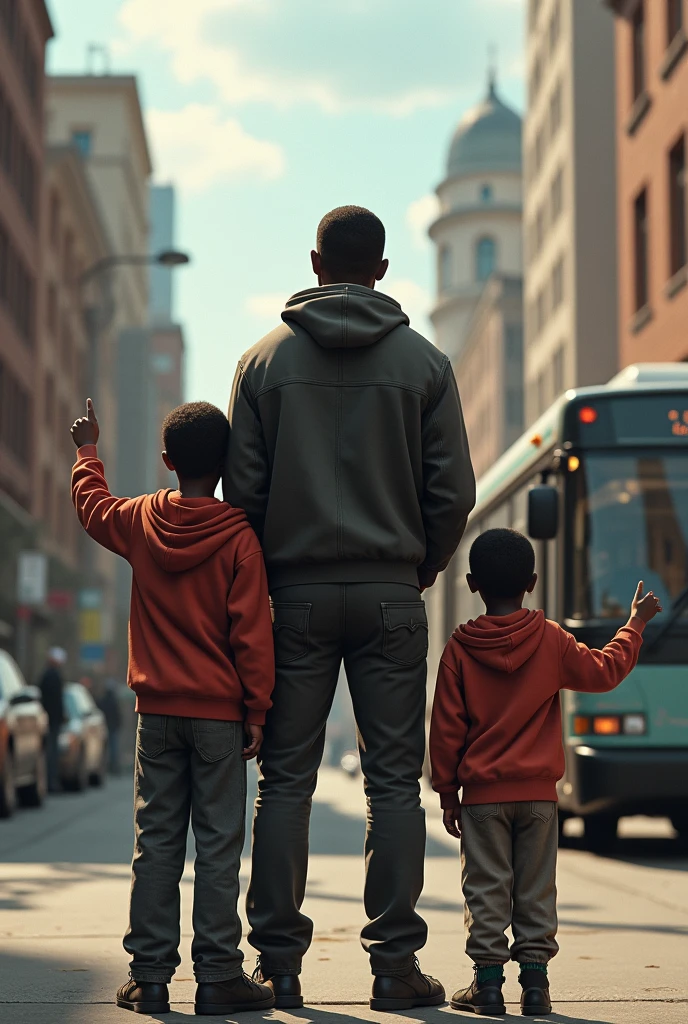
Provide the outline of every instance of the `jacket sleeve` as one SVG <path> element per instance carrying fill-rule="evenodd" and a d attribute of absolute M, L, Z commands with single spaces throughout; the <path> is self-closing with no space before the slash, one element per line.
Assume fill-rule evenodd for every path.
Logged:
<path fill-rule="evenodd" d="M 238 554 L 234 578 L 227 601 L 227 607 L 230 620 L 230 643 L 234 656 L 236 669 L 244 690 L 244 703 L 247 710 L 246 723 L 264 725 L 267 710 L 272 706 L 271 695 L 274 688 L 275 672 L 272 622 L 267 579 L 262 553 L 255 546 L 250 554 Z"/>
<path fill-rule="evenodd" d="M 563 656 L 561 662 L 561 688 L 582 692 L 605 692 L 610 691 L 620 684 L 636 665 L 642 643 L 642 633 L 646 623 L 635 615 L 629 621 L 602 650 L 592 649 L 583 644 L 577 642 L 573 636 L 562 629 Z"/>
<path fill-rule="evenodd" d="M 468 516 L 475 504 L 475 480 L 456 380 L 448 358 L 444 365 L 436 393 L 424 414 L 422 427 L 423 469 L 423 492 L 421 508 L 426 537 L 426 557 L 419 569 L 419 579 L 422 587 L 432 586 L 439 572 L 446 568 L 464 533 Z"/>
<path fill-rule="evenodd" d="M 223 496 L 225 501 L 244 510 L 258 538 L 262 538 L 269 493 L 270 475 L 268 456 L 257 406 L 245 370 L 245 366 L 239 362 L 233 385 L 228 414 L 230 426 L 230 437 L 223 475 Z"/>
<path fill-rule="evenodd" d="M 443 808 L 456 806 L 459 802 L 457 776 L 468 733 L 469 721 L 460 679 L 456 671 L 442 658 L 439 668 L 433 704 L 429 745 L 433 789 L 440 795 L 441 804 Z"/>
<path fill-rule="evenodd" d="M 89 536 L 104 547 L 123 557 L 128 558 L 134 510 L 138 499 L 118 498 L 111 494 L 105 477 L 103 463 L 98 459 L 96 446 L 88 445 L 80 448 L 77 453 L 77 461 L 72 470 L 72 497 L 79 520 Z"/>

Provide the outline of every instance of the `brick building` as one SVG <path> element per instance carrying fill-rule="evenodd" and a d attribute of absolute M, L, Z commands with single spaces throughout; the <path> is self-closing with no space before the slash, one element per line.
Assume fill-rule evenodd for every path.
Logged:
<path fill-rule="evenodd" d="M 688 360 L 688 242 L 686 208 L 686 149 L 688 142 L 688 0 L 617 0 L 608 4 L 616 13 L 619 299 L 619 354 L 622 367 L 637 361 Z"/>

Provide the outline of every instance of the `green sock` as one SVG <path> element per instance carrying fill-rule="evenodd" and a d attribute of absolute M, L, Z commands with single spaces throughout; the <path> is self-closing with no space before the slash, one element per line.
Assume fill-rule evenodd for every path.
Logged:
<path fill-rule="evenodd" d="M 527 970 L 536 970 L 541 972 L 547 975 L 548 971 L 546 963 L 533 962 L 531 963 L 520 963 L 520 974 Z"/>
<path fill-rule="evenodd" d="M 503 965 L 480 966 L 476 965 L 476 977 L 479 984 L 489 980 L 498 979 L 503 982 L 504 980 L 503 969 Z"/>

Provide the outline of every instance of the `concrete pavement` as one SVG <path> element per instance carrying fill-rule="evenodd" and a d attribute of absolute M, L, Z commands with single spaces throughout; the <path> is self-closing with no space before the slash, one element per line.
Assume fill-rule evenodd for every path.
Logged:
<path fill-rule="evenodd" d="M 132 837 L 130 780 L 120 778 L 101 791 L 53 798 L 41 812 L 23 812 L 0 826 L 0 1021 L 10 1024 L 98 1024 L 131 1019 L 111 1004 L 114 992 L 127 975 L 127 960 L 120 943 L 125 924 Z M 575 837 L 561 853 L 559 876 L 560 940 L 562 951 L 550 970 L 556 1012 L 547 1020 L 612 1024 L 688 1021 L 688 857 L 677 848 L 668 822 L 627 821 L 614 857 L 598 858 L 576 848 Z M 239 1016 L 245 1024 L 261 1020 L 342 1024 L 352 1021 L 423 1021 L 447 1024 L 449 1019 L 465 1019 L 445 1007 L 402 1014 L 372 1013 L 367 1005 L 371 977 L 357 938 L 362 922 L 362 904 L 364 807 L 360 782 L 331 769 L 322 771 L 313 811 L 312 856 L 306 911 L 315 921 L 315 942 L 304 965 L 303 984 L 309 1005 L 305 1010 Z M 470 978 L 471 966 L 463 952 L 462 917 L 457 844 L 444 833 L 434 799 L 428 793 L 429 831 L 426 885 L 420 907 L 430 926 L 430 938 L 421 958 L 424 968 L 442 979 L 449 992 Z M 175 1013 L 160 1019 L 176 1024 L 192 1016 L 194 987 L 189 959 L 191 859 L 183 883 L 183 963 L 171 988 Z M 516 966 L 507 968 L 509 1010 L 517 1012 Z"/>

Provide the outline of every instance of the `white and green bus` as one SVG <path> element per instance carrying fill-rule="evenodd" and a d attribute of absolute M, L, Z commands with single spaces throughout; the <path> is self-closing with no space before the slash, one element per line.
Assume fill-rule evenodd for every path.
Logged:
<path fill-rule="evenodd" d="M 567 771 L 559 786 L 560 817 L 583 816 L 587 846 L 601 850 L 614 840 L 619 816 L 633 814 L 668 815 L 682 838 L 688 836 L 688 364 L 642 364 L 623 371 L 607 385 L 568 391 L 519 439 L 479 481 L 477 501 L 464 538 L 437 594 L 428 593 L 428 609 L 436 652 L 457 623 L 479 615 L 483 607 L 465 584 L 470 545 L 480 532 L 496 527 L 511 527 L 529 535 L 535 543 L 539 583 L 528 605 L 542 608 L 583 643 L 603 647 L 627 617 L 635 586 L 640 579 L 660 597 L 665 611 L 648 626 L 638 666 L 616 690 L 606 694 L 561 693 Z"/>

